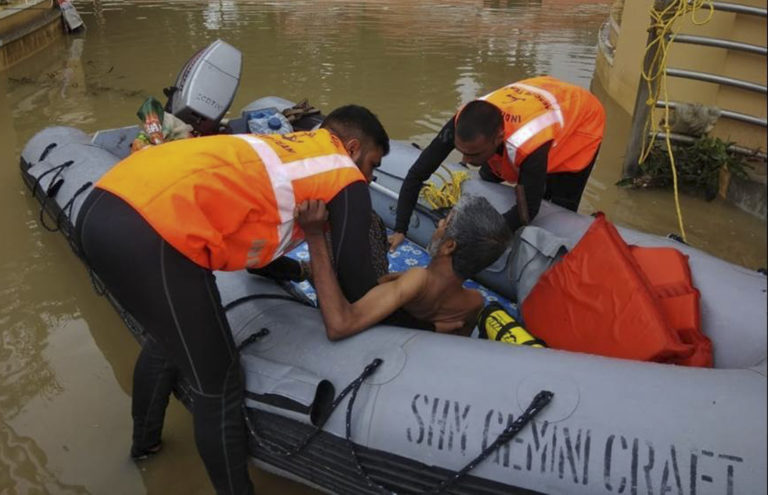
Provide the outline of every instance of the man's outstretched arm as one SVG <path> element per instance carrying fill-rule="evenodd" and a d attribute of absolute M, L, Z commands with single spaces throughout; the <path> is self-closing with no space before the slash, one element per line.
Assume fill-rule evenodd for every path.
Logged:
<path fill-rule="evenodd" d="M 438 168 L 454 148 L 454 136 L 455 132 L 454 117 L 452 117 L 444 126 L 427 148 L 424 149 L 409 170 L 402 184 L 400 189 L 396 215 L 395 233 L 390 238 L 390 246 L 393 251 L 404 239 L 404 235 L 408 230 L 409 222 L 424 183 Z"/>
<path fill-rule="evenodd" d="M 320 201 L 312 200 L 297 206 L 296 215 L 299 224 L 305 232 L 305 237 L 309 247 L 312 269 L 316 291 L 328 338 L 333 341 L 356 334 L 379 322 L 396 310 L 411 301 L 420 291 L 426 279 L 426 272 L 422 269 L 412 269 L 395 280 L 376 286 L 353 304 L 347 300 L 341 290 L 332 267 L 323 232 L 327 214 L 324 204 Z"/>

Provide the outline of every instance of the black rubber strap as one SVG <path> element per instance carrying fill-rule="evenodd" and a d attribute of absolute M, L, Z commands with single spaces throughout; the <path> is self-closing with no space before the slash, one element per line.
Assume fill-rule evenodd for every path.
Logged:
<path fill-rule="evenodd" d="M 44 228 L 50 232 L 56 232 L 61 230 L 61 222 L 65 214 L 68 219 L 71 215 L 75 199 L 90 187 L 93 185 L 90 181 L 83 184 L 74 194 L 66 204 L 60 209 L 55 218 L 55 226 L 51 227 L 46 224 L 44 219 L 46 210 L 45 206 L 47 197 L 43 201 L 39 216 L 40 223 Z"/>
<path fill-rule="evenodd" d="M 53 167 L 46 171 L 36 178 L 33 184 L 31 189 L 33 196 L 36 196 L 38 187 L 40 186 L 40 183 L 43 178 L 52 173 L 56 174 L 51 181 L 52 185 L 64 169 L 72 165 L 75 162 L 70 160 L 63 163 L 59 165 Z M 44 204 L 47 197 L 43 197 L 43 202 Z M 49 188 L 50 190 L 50 183 Z"/>
<path fill-rule="evenodd" d="M 72 165 L 75 161 L 70 160 L 58 165 L 53 167 L 46 171 L 36 178 L 34 182 L 32 187 L 32 191 L 33 195 L 37 193 L 37 188 L 40 184 L 40 182 L 43 178 L 52 173 L 56 172 L 57 174 L 54 180 L 62 170 Z"/>
<path fill-rule="evenodd" d="M 524 328 L 519 322 L 513 321 L 502 326 L 500 330 L 497 334 L 494 340 L 497 341 L 501 341 L 507 334 L 511 333 L 511 330 L 516 327 Z M 517 342 L 517 338 L 513 336 L 516 344 L 521 345 L 532 346 L 538 344 L 547 347 L 546 342 L 541 339 L 534 337 L 532 334 L 533 339 L 529 341 L 521 343 Z"/>
<path fill-rule="evenodd" d="M 284 457 L 290 457 L 298 454 L 321 432 L 323 427 L 336 409 L 346 396 L 351 392 L 354 392 L 350 400 L 350 404 L 354 404 L 354 398 L 363 382 L 383 363 L 383 360 L 376 358 L 364 368 L 363 372 L 344 389 L 333 402 L 327 415 L 319 421 L 319 424 L 296 445 L 292 447 L 288 448 L 268 440 L 264 436 L 259 433 L 250 418 L 244 402 L 242 406 L 246 425 L 250 435 L 259 446 L 274 455 L 278 455 Z M 349 426 L 349 416 L 352 410 L 348 404 L 347 419 L 347 423 Z"/>
<path fill-rule="evenodd" d="M 431 495 L 444 493 L 464 478 L 471 471 L 500 447 L 507 443 L 533 419 L 551 400 L 555 395 L 549 391 L 539 391 L 525 411 L 511 424 L 489 445 L 476 457 L 449 478 L 443 481 L 435 487 L 423 493 Z M 357 470 L 362 475 L 369 487 L 385 494 L 394 494 L 394 492 L 374 481 L 368 473 L 363 468 L 357 455 L 355 444 L 351 441 L 351 414 L 357 392 L 357 387 L 353 392 L 347 407 L 346 432 L 346 439 L 349 444 Z"/>
<path fill-rule="evenodd" d="M 45 147 L 40 156 L 38 160 L 39 161 L 41 161 L 45 159 L 48 155 L 57 145 L 57 143 L 50 143 Z"/>
<path fill-rule="evenodd" d="M 62 215 L 66 215 L 66 218 L 70 220 L 70 224 L 74 226 L 74 222 L 72 219 L 72 213 L 74 206 L 74 202 L 76 198 L 89 189 L 93 184 L 93 182 L 89 181 L 80 186 L 78 189 L 66 204 L 63 206 L 56 219 L 56 224 L 58 228 L 61 228 Z"/>
<path fill-rule="evenodd" d="M 224 311 L 227 311 L 241 304 L 251 300 L 262 299 L 273 299 L 293 301 L 311 307 L 315 307 L 305 301 L 289 295 L 275 294 L 251 294 L 239 298 L 232 301 L 223 306 Z"/>
<path fill-rule="evenodd" d="M 522 327 L 517 321 L 513 321 L 502 326 L 502 327 L 497 334 L 494 340 L 497 341 L 501 341 L 507 334 L 511 333 L 511 330 L 516 327 Z M 513 338 L 517 343 L 517 338 L 513 336 Z"/>
<path fill-rule="evenodd" d="M 268 328 L 261 328 L 257 333 L 252 334 L 242 341 L 237 347 L 237 351 L 240 352 L 246 347 L 251 344 L 263 337 L 267 336 L 270 332 Z"/>
<path fill-rule="evenodd" d="M 457 483 L 473 469 L 500 447 L 507 443 L 531 420 L 546 406 L 550 403 L 555 394 L 549 391 L 540 391 L 534 398 L 525 411 L 496 438 L 496 440 L 487 447 L 475 458 L 471 461 L 463 468 L 451 477 L 443 481 L 437 487 L 425 493 L 432 494 L 438 494 L 446 492 L 448 489 Z"/>

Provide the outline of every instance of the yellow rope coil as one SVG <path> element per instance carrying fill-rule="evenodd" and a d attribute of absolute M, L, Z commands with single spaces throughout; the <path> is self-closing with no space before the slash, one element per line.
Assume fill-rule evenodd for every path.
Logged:
<path fill-rule="evenodd" d="M 657 0 L 651 10 L 651 24 L 650 29 L 656 34 L 646 48 L 646 53 L 652 49 L 656 49 L 647 71 L 643 68 L 642 77 L 648 86 L 649 92 L 649 97 L 646 103 L 650 108 L 648 118 L 645 123 L 643 135 L 643 146 L 639 161 L 642 164 L 651 152 L 658 129 L 658 122 L 656 118 L 656 104 L 661 93 L 664 103 L 664 121 L 665 141 L 672 170 L 675 207 L 682 239 L 687 242 L 679 199 L 677 173 L 670 137 L 668 94 L 666 74 L 665 70 L 670 47 L 676 34 L 672 29 L 676 21 L 690 14 L 693 25 L 702 25 L 710 21 L 714 13 L 714 8 L 712 0 L 673 0 L 668 2 Z M 707 8 L 708 12 L 705 18 L 700 19 L 696 16 L 703 8 Z"/>
<path fill-rule="evenodd" d="M 437 209 L 451 207 L 457 203 L 461 194 L 461 185 L 465 180 L 469 178 L 469 173 L 462 171 L 452 171 L 443 165 L 440 166 L 448 173 L 449 180 L 438 172 L 435 173 L 443 183 L 439 188 L 435 183 L 431 182 L 426 183 L 422 189 L 420 195 L 432 209 Z"/>

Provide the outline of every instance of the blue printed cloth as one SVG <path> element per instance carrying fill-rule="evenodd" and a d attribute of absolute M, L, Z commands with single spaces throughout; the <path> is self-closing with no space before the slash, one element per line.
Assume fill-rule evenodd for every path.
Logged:
<path fill-rule="evenodd" d="M 406 239 L 394 253 L 389 253 L 389 272 L 400 272 L 416 266 L 425 266 L 429 263 L 430 257 L 420 246 Z M 499 302 L 514 318 L 519 318 L 517 306 L 506 298 L 484 287 L 472 280 L 465 281 L 465 287 L 478 290 L 484 298 L 486 303 L 493 302 Z M 309 261 L 309 255 L 307 245 L 303 243 L 287 255 L 299 260 Z M 316 293 L 312 285 L 308 281 L 295 284 L 309 299 L 316 303 L 317 299 Z"/>

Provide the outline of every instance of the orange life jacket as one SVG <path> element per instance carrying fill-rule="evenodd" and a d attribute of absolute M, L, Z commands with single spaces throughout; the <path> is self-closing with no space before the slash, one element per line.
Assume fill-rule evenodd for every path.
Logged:
<path fill-rule="evenodd" d="M 499 89 L 481 98 L 499 108 L 503 114 L 505 143 L 503 155 L 495 155 L 487 162 L 495 173 L 509 182 L 517 183 L 520 165 L 535 150 L 548 141 L 553 141 L 548 157 L 547 173 L 576 172 L 581 171 L 589 165 L 598 149 L 604 133 L 605 113 L 601 103 L 593 94 L 583 88 L 566 83 L 549 76 L 542 76 L 517 82 Z"/>
<path fill-rule="evenodd" d="M 551 348 L 591 353 L 605 356 L 656 362 L 681 363 L 691 358 L 695 351 L 694 345 L 685 342 L 670 327 L 662 304 L 629 248 L 612 225 L 600 214 L 576 246 L 542 276 L 522 305 L 522 312 L 526 326 L 533 334 L 546 341 Z"/>
<path fill-rule="evenodd" d="M 631 253 L 643 272 L 648 278 L 654 292 L 658 299 L 667 322 L 672 331 L 676 333 L 682 342 L 694 346 L 693 355 L 672 362 L 686 366 L 713 367 L 712 345 L 710 339 L 701 331 L 700 304 L 700 293 L 693 285 L 690 269 L 685 255 L 673 248 L 653 248 L 630 246 Z"/>
<path fill-rule="evenodd" d="M 293 222 L 294 205 L 310 199 L 329 201 L 348 185 L 365 178 L 345 151 L 342 142 L 325 130 L 281 135 L 233 135 L 204 137 L 172 142 L 138 151 L 114 166 L 96 185 L 120 197 L 131 205 L 169 243 L 195 263 L 213 270 L 237 270 L 246 267 L 261 267 L 293 248 L 304 238 L 301 229 Z"/>

